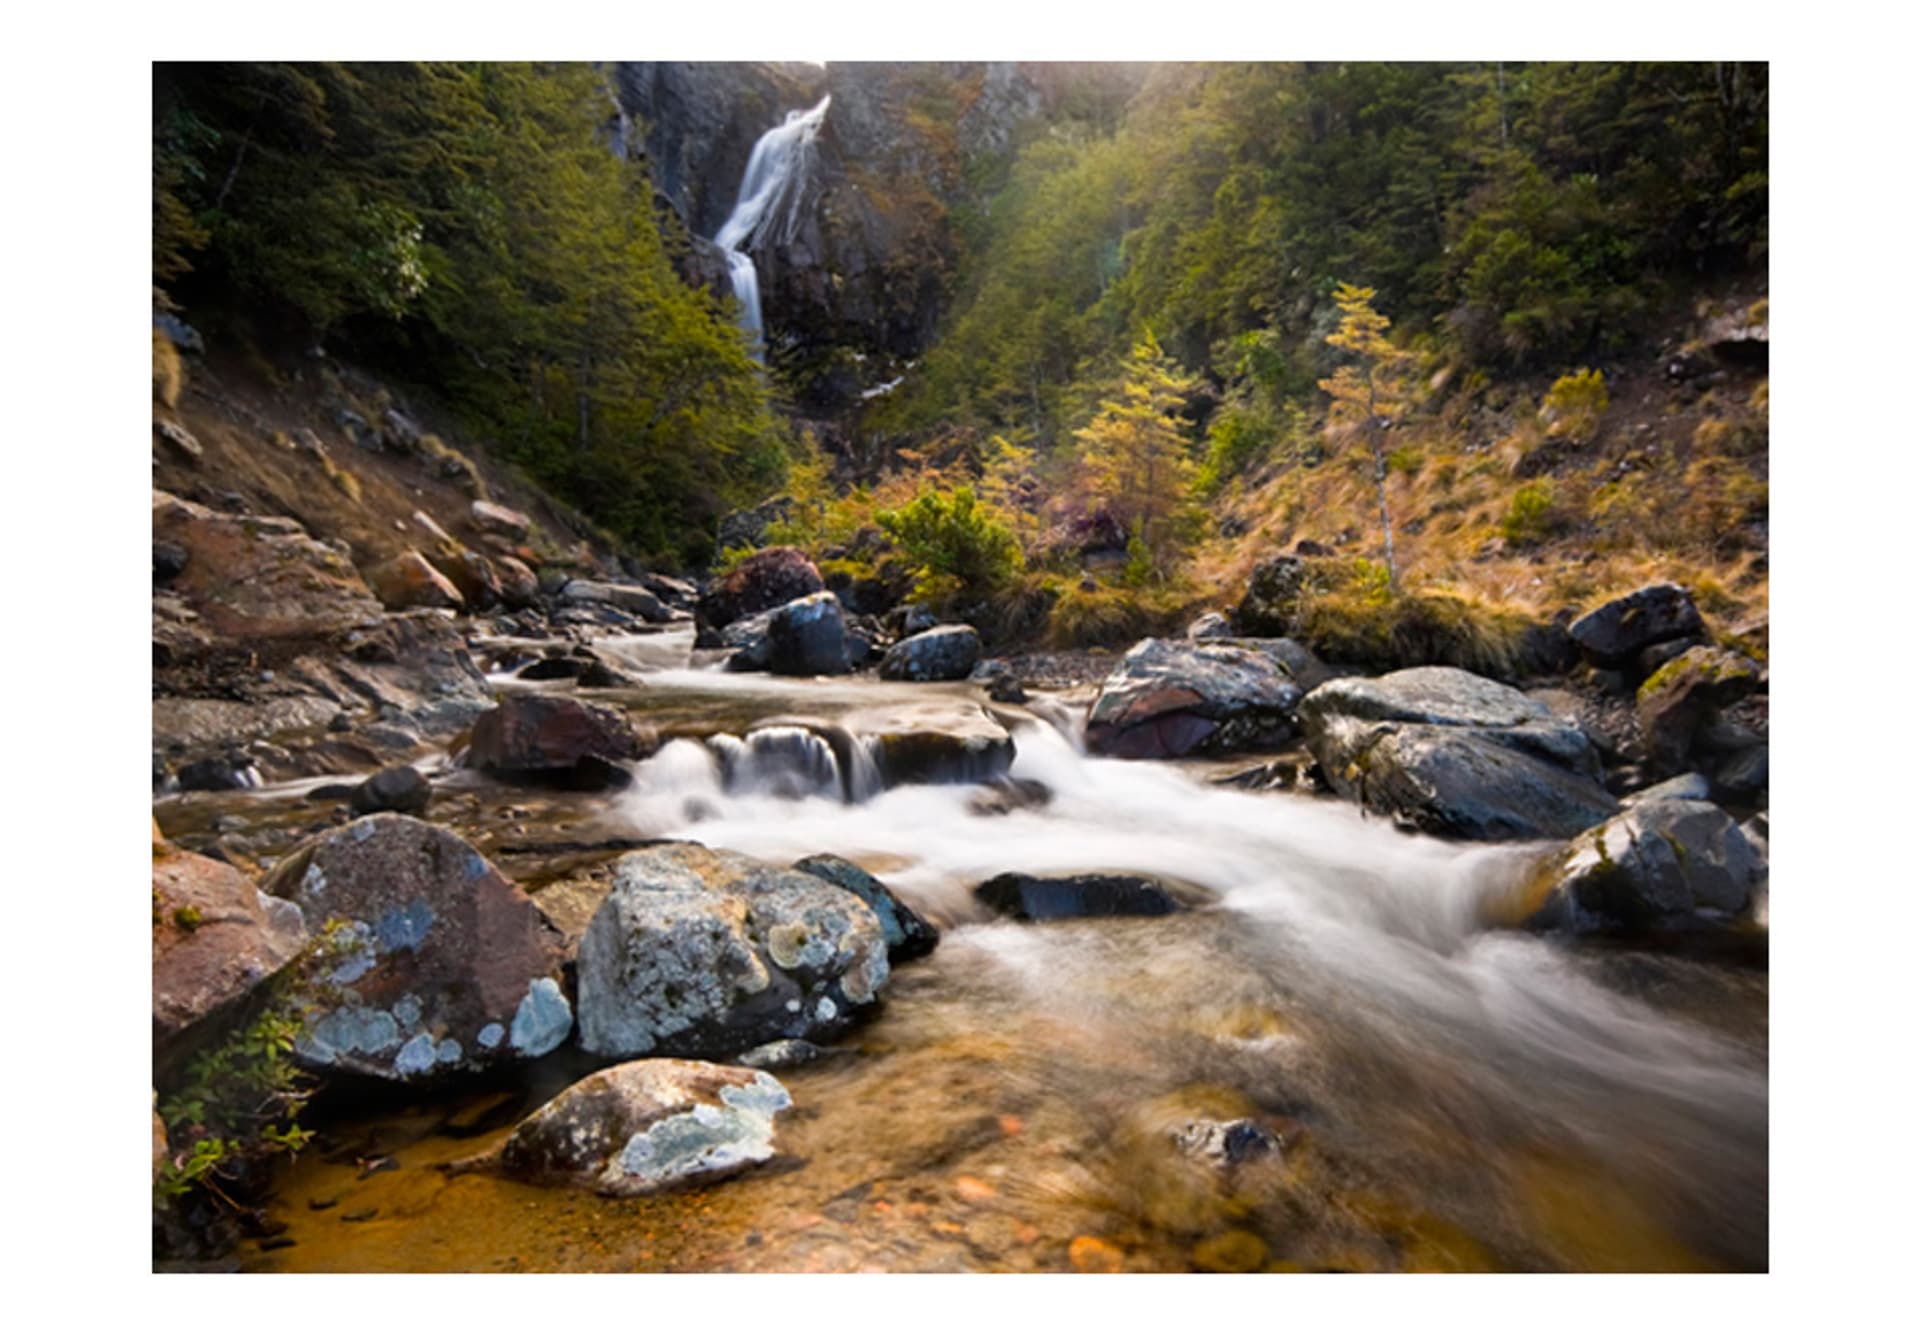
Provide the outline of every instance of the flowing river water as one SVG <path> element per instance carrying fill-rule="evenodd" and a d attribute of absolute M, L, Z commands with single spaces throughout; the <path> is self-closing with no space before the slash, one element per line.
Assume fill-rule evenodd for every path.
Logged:
<path fill-rule="evenodd" d="M 932 956 L 897 967 L 876 1015 L 812 1063 L 778 1072 L 796 1104 L 778 1123 L 776 1159 L 736 1179 L 653 1198 L 617 1200 L 437 1169 L 497 1143 L 513 1122 L 587 1069 L 559 1053 L 512 1086 L 314 1109 L 323 1138 L 281 1175 L 271 1213 L 279 1236 L 243 1246 L 243 1267 L 276 1270 L 1531 1270 L 1764 1269 L 1767 1264 L 1767 980 L 1751 959 L 1689 956 L 1486 929 L 1481 907 L 1514 885 L 1530 849 L 1452 844 L 1406 833 L 1334 799 L 1222 788 L 1205 766 L 1089 758 L 1077 740 L 1077 705 L 1040 695 L 1026 709 L 993 707 L 1016 738 L 1011 778 L 1045 785 L 1044 805 L 992 800 L 999 790 L 962 782 L 881 789 L 824 746 L 738 738 L 756 720 L 802 717 L 860 733 L 863 718 L 902 710 L 974 708 L 975 688 L 730 676 L 689 667 L 686 635 L 667 633 L 624 646 L 638 689 L 589 692 L 671 737 L 617 794 L 532 794 L 458 772 L 437 774 L 434 818 L 475 841 L 543 902 L 560 903 L 613 839 L 684 838 L 781 862 L 831 851 L 877 874 L 945 932 Z M 1198 905 L 1174 916 L 1021 923 L 994 919 L 971 900 L 971 885 L 1004 872 L 1134 871 L 1178 884 Z M 168 834 L 222 827 L 289 842 L 314 815 L 293 787 L 163 803 Z M 1224 1166 L 1179 1147 L 1183 1125 L 1243 1117 L 1283 1146 Z"/>

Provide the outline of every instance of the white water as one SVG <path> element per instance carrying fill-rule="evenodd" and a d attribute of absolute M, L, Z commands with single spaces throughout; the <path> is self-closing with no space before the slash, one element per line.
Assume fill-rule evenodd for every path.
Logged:
<path fill-rule="evenodd" d="M 727 259 L 733 292 L 741 308 L 741 323 L 758 357 L 765 338 L 757 271 L 748 250 L 757 245 L 790 242 L 797 228 L 804 181 L 813 158 L 813 143 L 831 102 L 830 94 L 811 109 L 790 111 L 782 124 L 766 132 L 754 145 L 733 210 L 713 239 Z"/>

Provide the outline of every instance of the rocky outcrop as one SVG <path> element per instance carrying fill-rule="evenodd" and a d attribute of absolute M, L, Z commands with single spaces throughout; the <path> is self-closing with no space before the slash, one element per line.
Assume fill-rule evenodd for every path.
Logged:
<path fill-rule="evenodd" d="M 439 570 L 417 551 L 410 549 L 391 559 L 367 568 L 364 572 L 365 580 L 386 609 L 397 611 L 422 608 L 462 609 L 467 604 L 459 589 Z"/>
<path fill-rule="evenodd" d="M 542 1056 L 560 1046 L 572 1030 L 572 1009 L 561 989 L 561 939 L 528 897 L 467 843 L 449 832 L 403 815 L 383 814 L 364 818 L 303 843 L 275 867 L 264 888 L 298 906 L 310 922 L 335 924 L 322 940 L 324 954 L 303 970 L 297 987 L 307 1017 L 294 1054 L 311 1067 L 407 1082 Z"/>
<path fill-rule="evenodd" d="M 886 885 L 852 862 L 831 854 L 818 854 L 794 863 L 795 870 L 827 881 L 855 895 L 873 911 L 880 924 L 890 962 L 897 963 L 921 957 L 932 952 L 941 937 L 939 931 L 894 894 Z"/>
<path fill-rule="evenodd" d="M 1649 585 L 1608 602 L 1573 621 L 1567 631 L 1584 658 L 1598 666 L 1618 667 L 1656 643 L 1699 635 L 1706 628 L 1688 592 L 1675 583 Z"/>
<path fill-rule="evenodd" d="M 1180 911 L 1182 904 L 1166 887 L 1151 879 L 1135 875 L 1089 874 L 1066 876 L 1041 876 L 1005 873 L 974 887 L 973 898 L 998 914 L 1020 920 L 1037 921 L 1100 916 L 1160 916 Z"/>
<path fill-rule="evenodd" d="M 1280 744 L 1293 734 L 1293 712 L 1304 693 L 1274 658 L 1251 649 L 1212 642 L 1147 639 L 1135 645 L 1107 677 L 1088 714 L 1087 743 L 1090 751 L 1127 758 L 1164 758 L 1193 753 L 1213 753 Z"/>
<path fill-rule="evenodd" d="M 1644 800 L 1595 828 L 1574 837 L 1538 869 L 1526 897 L 1527 924 L 1535 927 L 1622 931 L 1691 929 L 1727 925 L 1747 908 L 1766 875 L 1765 852 L 1754 847 L 1730 815 L 1708 802 L 1685 799 Z"/>
<path fill-rule="evenodd" d="M 649 1055 L 725 1056 L 780 1038 L 814 1038 L 842 1031 L 861 1009 L 872 1004 L 888 975 L 887 949 L 879 919 L 858 897 L 818 877 L 693 844 L 669 844 L 629 854 L 614 863 L 611 889 L 590 922 L 580 945 L 577 965 L 582 1046 L 598 1055 L 614 1057 Z"/>
<path fill-rule="evenodd" d="M 644 748 L 624 713 L 564 696 L 540 694 L 519 694 L 510 696 L 475 721 L 464 764 L 510 780 L 598 787 L 621 784 L 626 778 L 620 762 L 641 758 Z"/>
<path fill-rule="evenodd" d="M 772 610 L 789 602 L 826 589 L 818 570 L 802 552 L 792 547 L 771 547 L 756 553 L 715 581 L 696 605 L 697 641 L 699 647 L 721 647 L 720 630 L 743 617 Z"/>
<path fill-rule="evenodd" d="M 773 1156 L 774 1118 L 793 1103 L 778 1079 L 762 1071 L 685 1060 L 653 1059 L 634 1061 L 602 1070 L 571 1086 L 516 1126 L 491 1163 L 503 1174 L 537 1184 L 573 1186 L 610 1196 L 633 1196 L 731 1176 Z"/>
<path fill-rule="evenodd" d="M 503 587 L 494 563 L 485 556 L 457 544 L 452 544 L 428 558 L 430 562 L 459 592 L 465 606 L 475 610 L 488 610 L 499 604 L 503 598 Z"/>
<path fill-rule="evenodd" d="M 309 934 L 299 907 L 263 894 L 234 866 L 156 842 L 152 866 L 152 1035 L 156 1065 L 166 1065 L 297 959 L 307 944 Z"/>
<path fill-rule="evenodd" d="M 980 658 L 981 644 L 978 632 L 970 625 L 955 624 L 938 626 L 898 641 L 884 655 L 879 670 L 882 679 L 925 682 L 962 680 L 968 676 Z"/>
<path fill-rule="evenodd" d="M 1325 683 L 1302 699 L 1298 712 L 1309 744 L 1329 785 L 1342 795 L 1428 833 L 1489 840 L 1566 837 L 1612 815 L 1617 804 L 1598 783 L 1598 759 L 1583 729 L 1518 691 L 1452 667 L 1422 667 L 1373 678 L 1343 678 Z"/>

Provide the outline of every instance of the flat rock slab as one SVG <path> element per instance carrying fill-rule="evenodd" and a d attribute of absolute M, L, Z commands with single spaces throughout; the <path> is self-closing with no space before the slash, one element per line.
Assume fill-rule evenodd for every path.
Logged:
<path fill-rule="evenodd" d="M 774 1118 L 793 1104 L 785 1086 L 765 1071 L 683 1060 L 651 1059 L 634 1061 L 602 1070 L 570 1087 L 515 1127 L 492 1163 L 504 1175 L 540 1184 L 575 1186 L 609 1196 L 641 1195 L 732 1175 L 773 1157 Z"/>

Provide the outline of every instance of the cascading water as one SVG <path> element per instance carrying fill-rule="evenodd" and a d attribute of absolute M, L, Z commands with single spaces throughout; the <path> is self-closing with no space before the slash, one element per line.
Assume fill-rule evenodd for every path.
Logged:
<path fill-rule="evenodd" d="M 790 242 L 798 225 L 806 178 L 813 159 L 813 144 L 832 100 L 829 94 L 811 109 L 790 111 L 783 123 L 761 136 L 752 150 L 734 208 L 713 239 L 727 259 L 733 292 L 741 308 L 741 322 L 757 357 L 761 355 L 764 329 L 757 271 L 748 250 L 757 244 Z"/>

